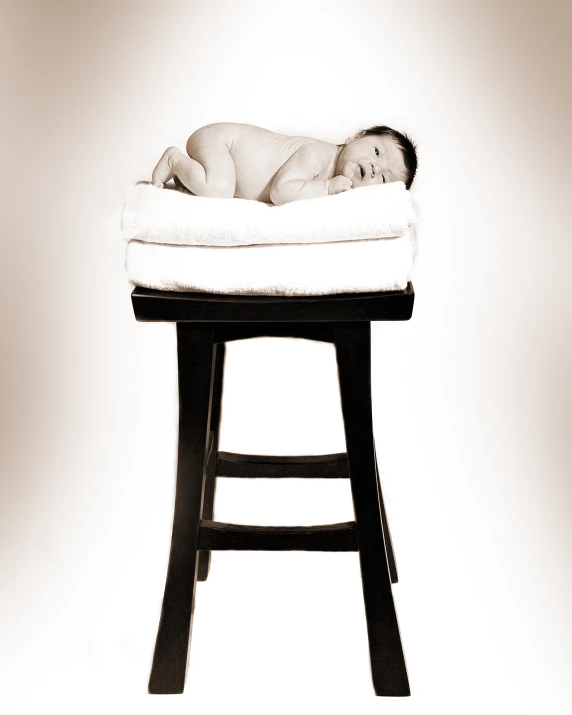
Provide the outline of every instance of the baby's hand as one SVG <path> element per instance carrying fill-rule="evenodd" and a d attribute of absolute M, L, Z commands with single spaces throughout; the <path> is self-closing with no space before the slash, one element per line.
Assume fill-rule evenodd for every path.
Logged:
<path fill-rule="evenodd" d="M 352 180 L 342 175 L 338 175 L 329 180 L 328 191 L 329 195 L 337 194 L 348 190 L 352 188 Z"/>

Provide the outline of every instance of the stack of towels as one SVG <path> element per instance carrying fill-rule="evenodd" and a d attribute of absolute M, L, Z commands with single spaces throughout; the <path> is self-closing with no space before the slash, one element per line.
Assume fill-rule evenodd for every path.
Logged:
<path fill-rule="evenodd" d="M 265 295 L 318 295 L 339 293 L 404 290 L 409 282 L 415 253 L 414 224 L 417 218 L 417 210 L 410 194 L 401 181 L 351 190 L 337 195 L 293 202 L 279 207 L 251 200 L 198 197 L 172 189 L 159 189 L 149 184 L 138 184 L 128 190 L 122 213 L 122 232 L 127 244 L 126 267 L 129 280 L 135 285 L 162 290 Z"/>

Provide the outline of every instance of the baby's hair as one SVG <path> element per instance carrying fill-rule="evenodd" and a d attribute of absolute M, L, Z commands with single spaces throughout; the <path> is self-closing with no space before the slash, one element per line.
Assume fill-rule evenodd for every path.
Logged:
<path fill-rule="evenodd" d="M 410 137 L 387 126 L 374 126 L 359 133 L 357 137 L 373 135 L 389 136 L 395 141 L 402 153 L 407 174 L 406 188 L 409 189 L 416 175 L 418 162 L 415 143 Z"/>

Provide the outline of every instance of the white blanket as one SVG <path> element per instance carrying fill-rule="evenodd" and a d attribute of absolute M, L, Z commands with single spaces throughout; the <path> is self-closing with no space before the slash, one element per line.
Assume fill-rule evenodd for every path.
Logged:
<path fill-rule="evenodd" d="M 265 244 L 305 244 L 337 242 L 401 236 L 416 219 L 417 211 L 410 194 L 401 181 L 384 185 L 376 185 L 354 189 L 336 195 L 292 202 L 281 206 L 275 206 L 251 200 L 198 197 L 178 191 L 157 188 L 149 184 L 137 184 L 128 190 L 122 213 L 122 229 L 125 240 L 137 240 L 152 243 L 192 246 L 243 246 Z"/>
<path fill-rule="evenodd" d="M 280 295 L 321 295 L 338 293 L 403 290 L 409 281 L 415 249 L 414 227 L 400 237 L 303 245 L 267 245 L 232 247 L 181 246 L 156 244 L 133 240 L 127 244 L 126 267 L 129 279 L 133 284 L 154 289 L 176 291 L 192 291 L 234 294 Z"/>

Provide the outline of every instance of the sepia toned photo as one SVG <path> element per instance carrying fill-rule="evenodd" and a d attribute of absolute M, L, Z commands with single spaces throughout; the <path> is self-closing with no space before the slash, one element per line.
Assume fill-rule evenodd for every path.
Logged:
<path fill-rule="evenodd" d="M 2 8 L 3 176 L 0 504 L 0 714 L 7 715 L 125 713 L 371 714 L 450 715 L 569 714 L 572 707 L 571 513 L 572 431 L 572 237 L 565 214 L 572 182 L 571 6 L 564 2 L 374 2 L 229 0 L 101 3 L 23 0 Z"/>

